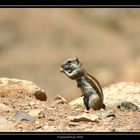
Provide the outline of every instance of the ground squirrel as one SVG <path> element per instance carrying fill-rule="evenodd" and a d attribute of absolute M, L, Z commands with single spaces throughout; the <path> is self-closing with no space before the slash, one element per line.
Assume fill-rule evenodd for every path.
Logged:
<path fill-rule="evenodd" d="M 103 92 L 100 84 L 96 78 L 88 73 L 86 71 L 82 66 L 82 64 L 79 60 L 79 59 L 75 57 L 76 58 L 70 58 L 64 61 L 61 65 L 60 73 L 61 72 L 62 72 L 66 74 L 66 76 L 73 80 L 76 80 L 77 84 L 77 87 L 80 88 L 83 94 L 83 98 L 84 104 L 87 110 L 89 110 L 91 107 L 94 110 L 98 110 L 102 108 L 106 109 L 105 108 L 105 106 L 103 102 Z"/>

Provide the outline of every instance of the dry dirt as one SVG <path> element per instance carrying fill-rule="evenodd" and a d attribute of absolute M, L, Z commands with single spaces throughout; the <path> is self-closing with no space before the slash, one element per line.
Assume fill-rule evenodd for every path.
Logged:
<path fill-rule="evenodd" d="M 0 131 L 16 131 L 20 132 L 24 131 L 41 132 L 78 132 L 84 131 L 96 132 L 94 131 L 117 132 L 121 131 L 133 132 L 140 131 L 140 111 L 138 110 L 140 101 L 140 78 L 139 74 L 140 68 L 140 27 L 140 9 L 136 8 L 102 8 L 79 8 L 43 8 L 41 9 L 37 8 L 31 9 L 33 8 L 2 8 L 0 11 L 0 73 L 1 77 L 18 78 L 16 79 L 1 79 L 0 86 Z M 75 82 L 69 79 L 59 71 L 60 65 L 66 58 L 77 56 L 82 61 L 85 68 L 89 73 L 94 75 L 98 79 L 102 86 L 104 91 L 106 110 L 95 111 L 91 110 L 87 113 L 83 104 L 80 90 L 75 86 Z M 25 79 L 30 81 L 20 80 L 17 79 Z M 35 82 L 38 86 L 34 85 Z"/>
<path fill-rule="evenodd" d="M 139 110 L 140 104 L 140 83 L 128 83 L 124 82 L 115 84 L 110 86 L 103 89 L 105 98 L 104 102 L 106 105 L 106 109 L 104 110 L 95 111 L 91 109 L 89 112 L 86 111 L 82 101 L 82 97 L 79 98 L 68 103 L 62 96 L 58 95 L 51 101 L 46 100 L 43 101 L 39 98 L 34 95 L 39 91 L 40 95 L 44 95 L 44 90 L 42 90 L 33 83 L 28 81 L 16 79 L 1 78 L 0 81 L 1 81 L 0 90 L 2 86 L 3 88 L 0 93 L 0 131 L 3 132 L 139 132 L 140 130 L 140 108 Z M 47 93 L 45 93 L 46 97 L 44 98 L 47 99 Z M 9 90 L 7 90 L 9 86 Z"/>

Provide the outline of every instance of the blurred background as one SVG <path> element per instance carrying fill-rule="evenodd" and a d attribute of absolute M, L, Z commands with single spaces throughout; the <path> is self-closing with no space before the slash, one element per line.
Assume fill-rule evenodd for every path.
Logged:
<path fill-rule="evenodd" d="M 123 81 L 140 82 L 140 78 L 139 74 L 140 70 L 140 8 L 133 9 L 129 8 L 89 8 L 44 8 L 9 8 L 1 9 L 0 10 L 0 77 L 5 77 L 22 79 L 32 81 L 40 87 L 45 90 L 48 96 L 48 100 L 52 100 L 58 93 L 69 101 L 78 97 L 82 94 L 76 86 L 76 82 L 67 78 L 64 74 L 59 72 L 60 64 L 66 59 L 70 57 L 79 57 L 87 71 L 95 76 L 100 82 L 103 87 L 115 83 Z"/>

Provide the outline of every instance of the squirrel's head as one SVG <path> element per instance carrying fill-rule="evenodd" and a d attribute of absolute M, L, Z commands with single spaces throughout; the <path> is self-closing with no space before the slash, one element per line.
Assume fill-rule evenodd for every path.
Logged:
<path fill-rule="evenodd" d="M 66 74 L 69 78 L 74 79 L 76 75 L 76 78 L 82 71 L 82 64 L 79 60 L 79 58 L 75 57 L 74 58 L 70 58 L 65 60 L 61 65 L 60 73 L 61 72 L 62 72 Z M 66 72 L 71 74 L 71 76 L 68 76 L 66 73 Z"/>

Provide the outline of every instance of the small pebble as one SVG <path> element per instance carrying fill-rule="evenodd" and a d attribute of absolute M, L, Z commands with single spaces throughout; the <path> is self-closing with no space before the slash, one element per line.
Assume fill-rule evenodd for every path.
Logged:
<path fill-rule="evenodd" d="M 21 111 L 18 111 L 18 113 L 17 111 L 13 117 L 14 120 L 19 120 L 20 121 L 24 120 L 28 121 L 33 122 L 35 121 L 34 117 L 31 116 L 25 112 Z"/>

